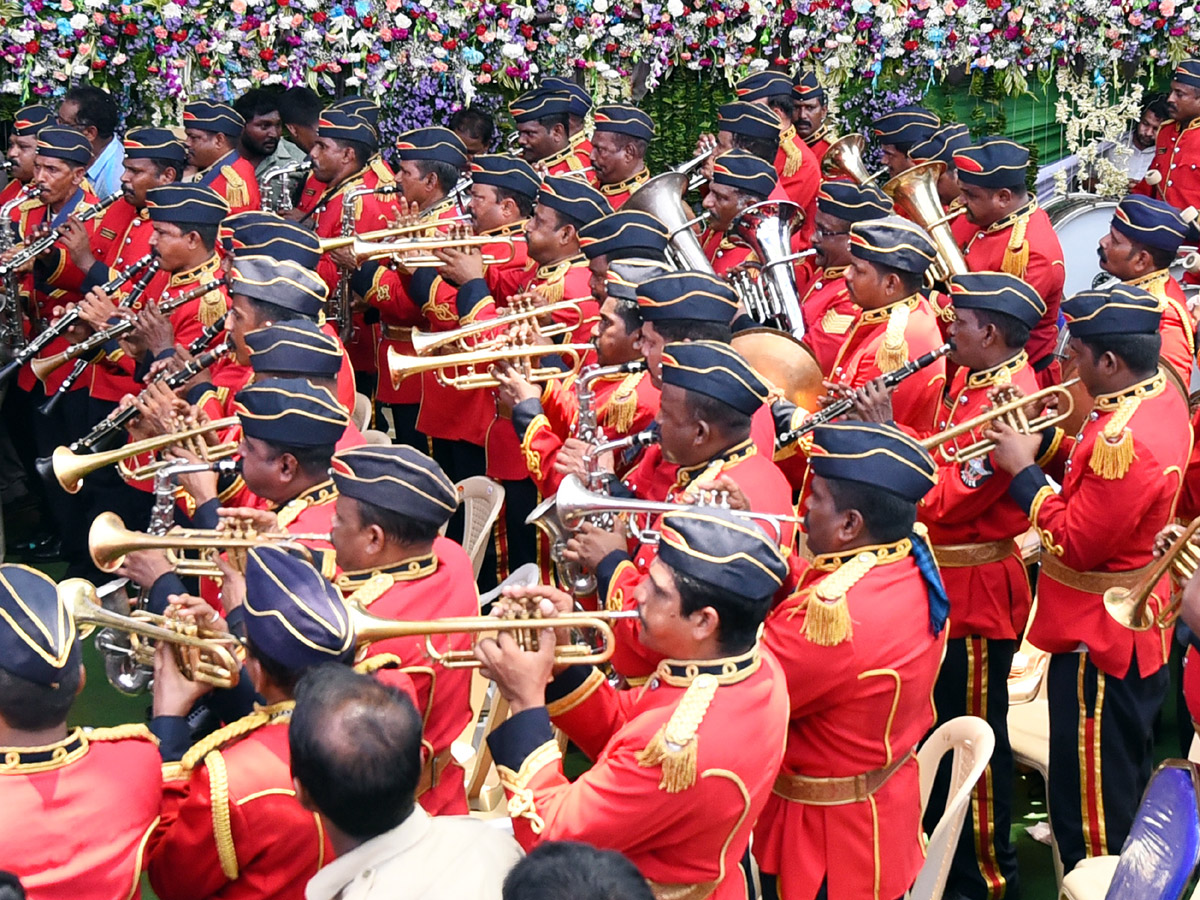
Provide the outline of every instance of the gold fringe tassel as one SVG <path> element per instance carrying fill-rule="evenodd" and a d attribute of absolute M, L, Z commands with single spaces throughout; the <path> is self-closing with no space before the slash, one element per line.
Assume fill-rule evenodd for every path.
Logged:
<path fill-rule="evenodd" d="M 206 327 L 213 325 L 227 310 L 227 304 L 225 296 L 219 292 L 219 283 L 214 282 L 212 290 L 202 296 L 197 313 L 197 317 L 200 323 Z"/>
<path fill-rule="evenodd" d="M 222 166 L 221 173 L 226 181 L 226 200 L 234 211 L 241 207 L 249 206 L 249 198 L 248 189 L 242 176 L 231 166 Z"/>
<path fill-rule="evenodd" d="M 794 176 L 801 168 L 803 161 L 802 151 L 795 145 L 794 140 L 796 133 L 795 127 L 791 126 L 780 134 L 779 145 L 785 156 L 785 162 L 782 175 L 788 177 Z"/>
<path fill-rule="evenodd" d="M 1001 270 L 1005 273 L 1023 278 L 1029 262 L 1029 244 L 1026 238 L 1026 233 L 1029 217 L 1021 215 L 1013 225 L 1011 236 L 1002 261 Z"/>
<path fill-rule="evenodd" d="M 874 553 L 865 550 L 843 564 L 815 587 L 806 606 L 806 613 L 802 633 L 810 642 L 819 646 L 836 646 L 853 637 L 853 627 L 847 600 L 848 591 L 868 572 L 877 564 L 877 558 Z"/>
<path fill-rule="evenodd" d="M 1114 480 L 1122 478 L 1128 471 L 1136 455 L 1132 431 L 1126 426 L 1140 404 L 1140 400 L 1134 396 L 1121 400 L 1117 410 L 1106 425 L 1103 432 L 1096 440 L 1089 462 L 1090 468 L 1103 479 Z"/>
<path fill-rule="evenodd" d="M 605 410 L 605 424 L 614 432 L 624 434 L 630 431 L 636 414 L 637 406 L 637 396 L 636 391 L 637 385 L 642 377 L 642 373 L 634 373 L 626 376 L 610 397 Z"/>
<path fill-rule="evenodd" d="M 719 686 L 716 676 L 707 673 L 696 676 L 668 721 L 655 735 L 645 749 L 635 756 L 641 767 L 661 766 L 660 788 L 668 793 L 679 793 L 694 785 L 697 777 L 698 741 L 697 730 Z"/>
<path fill-rule="evenodd" d="M 883 341 L 876 353 L 875 362 L 881 373 L 886 373 L 897 370 L 908 362 L 908 347 L 905 337 L 910 312 L 907 303 L 900 303 L 891 311 Z"/>

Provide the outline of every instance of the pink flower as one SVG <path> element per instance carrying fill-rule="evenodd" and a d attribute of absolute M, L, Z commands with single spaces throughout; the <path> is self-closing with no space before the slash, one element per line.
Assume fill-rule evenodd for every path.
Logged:
<path fill-rule="evenodd" d="M 246 0 L 232 0 L 230 7 L 233 13 L 237 15 L 244 15 L 247 7 Z"/>
<path fill-rule="evenodd" d="M 1169 18 L 1174 15 L 1176 4 L 1175 0 L 1161 0 L 1159 7 L 1159 15 L 1165 18 Z"/>
<path fill-rule="evenodd" d="M 432 63 L 431 67 L 434 72 L 442 73 L 448 70 L 447 64 L 439 60 Z"/>
<path fill-rule="evenodd" d="M 153 31 L 154 36 L 159 40 L 166 40 L 168 36 L 168 32 L 166 28 L 160 25 L 155 27 Z"/>

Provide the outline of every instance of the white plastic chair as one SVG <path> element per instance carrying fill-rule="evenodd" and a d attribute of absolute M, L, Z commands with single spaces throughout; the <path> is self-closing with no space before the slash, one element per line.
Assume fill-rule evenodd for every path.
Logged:
<path fill-rule="evenodd" d="M 501 484 L 485 476 L 471 476 L 455 485 L 461 503 L 464 507 L 464 533 L 462 545 L 472 561 L 475 577 L 478 578 L 491 532 L 503 506 L 505 491 Z"/>
<path fill-rule="evenodd" d="M 351 414 L 351 421 L 359 431 L 365 431 L 370 423 L 372 410 L 372 403 L 369 397 L 361 393 L 356 393 L 354 409 Z"/>
<path fill-rule="evenodd" d="M 952 771 L 945 810 L 928 841 L 925 861 L 908 896 L 909 900 L 941 900 L 970 799 L 972 790 L 991 759 L 995 744 L 994 732 L 985 720 L 974 716 L 962 716 L 944 723 L 932 733 L 917 753 L 920 775 L 921 805 L 923 813 L 928 801 L 940 762 L 945 753 L 953 752 Z"/>

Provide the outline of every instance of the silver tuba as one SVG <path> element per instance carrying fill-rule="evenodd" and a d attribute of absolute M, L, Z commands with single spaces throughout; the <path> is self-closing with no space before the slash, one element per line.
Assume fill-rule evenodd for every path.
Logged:
<path fill-rule="evenodd" d="M 774 201 L 768 200 L 748 206 L 734 220 L 731 230 L 751 248 L 761 263 L 758 279 L 743 277 L 736 286 L 750 316 L 766 326 L 787 332 L 798 338 L 803 336 L 804 325 L 801 313 L 801 300 L 794 270 L 795 260 L 814 252 L 792 253 L 792 223 L 800 208 L 790 201 Z"/>
<path fill-rule="evenodd" d="M 707 218 L 707 212 L 694 216 L 683 200 L 688 187 L 689 178 L 686 173 L 669 171 L 652 178 L 639 187 L 622 206 L 623 210 L 641 211 L 653 215 L 665 225 L 670 236 L 667 250 L 668 258 L 676 268 L 716 274 L 692 228 Z"/>

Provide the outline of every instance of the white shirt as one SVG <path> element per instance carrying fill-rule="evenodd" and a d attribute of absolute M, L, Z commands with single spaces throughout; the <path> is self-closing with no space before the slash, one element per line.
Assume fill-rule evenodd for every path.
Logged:
<path fill-rule="evenodd" d="M 512 836 L 470 816 L 431 817 L 419 806 L 397 827 L 366 842 L 328 864 L 311 879 L 306 888 L 306 900 L 488 900 L 500 900 L 503 880 L 509 870 L 523 855 Z"/>

